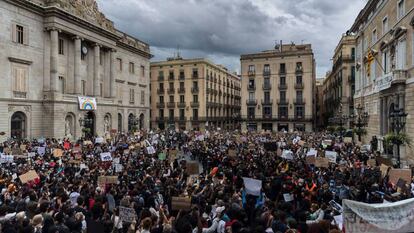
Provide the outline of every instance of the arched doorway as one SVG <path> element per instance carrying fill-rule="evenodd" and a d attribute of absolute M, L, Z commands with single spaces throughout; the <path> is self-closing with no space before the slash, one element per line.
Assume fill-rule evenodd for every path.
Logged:
<path fill-rule="evenodd" d="M 139 128 L 141 131 L 144 127 L 144 122 L 145 118 L 143 112 L 141 115 L 140 113 L 139 122 Z"/>
<path fill-rule="evenodd" d="M 94 112 L 90 111 L 86 114 L 85 118 L 85 122 L 84 129 L 86 129 L 85 134 L 86 137 L 92 137 L 95 133 L 95 116 Z"/>
<path fill-rule="evenodd" d="M 74 125 L 75 121 L 75 118 L 73 114 L 72 113 L 68 113 L 65 118 L 65 135 L 63 136 L 71 138 L 75 135 Z"/>
<path fill-rule="evenodd" d="M 122 120 L 123 122 L 122 118 L 122 114 L 120 113 L 118 113 L 118 132 L 122 132 L 123 130 L 123 128 L 122 125 L 123 127 Z"/>
<path fill-rule="evenodd" d="M 11 137 L 17 139 L 24 139 L 26 136 L 26 115 L 22 112 L 16 112 L 12 115 L 11 120 Z"/>
<path fill-rule="evenodd" d="M 135 130 L 135 124 L 136 126 L 135 117 L 132 113 L 128 115 L 128 132 L 130 132 L 134 130 Z"/>
<path fill-rule="evenodd" d="M 111 129 L 111 117 L 110 113 L 107 113 L 104 117 L 104 129 L 103 129 L 105 134 L 109 133 Z"/>

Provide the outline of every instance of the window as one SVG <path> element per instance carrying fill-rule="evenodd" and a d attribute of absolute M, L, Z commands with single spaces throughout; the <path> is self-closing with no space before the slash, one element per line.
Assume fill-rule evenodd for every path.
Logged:
<path fill-rule="evenodd" d="M 279 107 L 279 117 L 284 118 L 286 118 L 288 115 L 288 108 L 286 106 L 283 106 Z"/>
<path fill-rule="evenodd" d="M 264 92 L 264 99 L 265 103 L 269 103 L 270 101 L 270 92 Z"/>
<path fill-rule="evenodd" d="M 180 103 L 185 103 L 185 99 L 184 95 L 180 95 Z"/>
<path fill-rule="evenodd" d="M 196 68 L 194 68 L 192 72 L 193 73 L 192 77 L 193 75 L 193 78 L 198 78 L 198 69 Z"/>
<path fill-rule="evenodd" d="M 285 63 L 281 63 L 280 66 L 280 73 L 286 73 L 286 67 Z"/>
<path fill-rule="evenodd" d="M 396 69 L 401 70 L 405 69 L 406 59 L 406 40 L 404 39 L 400 41 L 399 41 L 397 45 L 396 54 Z"/>
<path fill-rule="evenodd" d="M 286 91 L 280 91 L 280 100 L 281 102 L 285 102 L 286 100 Z"/>
<path fill-rule="evenodd" d="M 169 82 L 169 89 L 172 90 L 174 89 L 174 83 L 173 82 Z"/>
<path fill-rule="evenodd" d="M 141 90 L 141 102 L 140 100 L 142 106 L 143 105 L 145 104 L 145 91 L 143 90 Z"/>
<path fill-rule="evenodd" d="M 130 74 L 134 74 L 135 72 L 134 64 L 135 63 L 131 62 L 129 64 L 129 72 Z"/>
<path fill-rule="evenodd" d="M 180 70 L 179 78 L 181 79 L 185 79 L 185 75 L 184 70 Z"/>
<path fill-rule="evenodd" d="M 164 72 L 163 71 L 159 71 L 158 73 L 160 81 L 161 79 L 161 82 L 164 78 Z"/>
<path fill-rule="evenodd" d="M 249 79 L 249 81 L 248 88 L 251 89 L 255 88 L 255 80 L 253 79 Z"/>
<path fill-rule="evenodd" d="M 117 59 L 118 67 L 118 71 L 122 71 L 122 59 L 118 58 Z"/>
<path fill-rule="evenodd" d="M 141 76 L 144 77 L 145 77 L 145 66 L 142 66 L 141 64 Z"/>
<path fill-rule="evenodd" d="M 193 102 L 196 103 L 198 102 L 198 95 L 193 95 Z"/>
<path fill-rule="evenodd" d="M 255 100 L 255 97 L 254 92 L 249 92 L 249 99 L 250 101 Z"/>
<path fill-rule="evenodd" d="M 193 82 L 193 87 L 194 89 L 198 89 L 198 82 L 196 81 Z"/>
<path fill-rule="evenodd" d="M 383 18 L 382 25 L 382 31 L 383 29 L 382 34 L 385 35 L 388 31 L 388 18 L 387 16 Z"/>
<path fill-rule="evenodd" d="M 174 80 L 174 71 L 169 71 L 169 80 Z"/>
<path fill-rule="evenodd" d="M 86 81 L 85 80 L 81 80 L 81 87 L 82 95 L 84 95 L 85 97 L 86 93 Z M 121 93 L 118 88 L 118 97 L 120 97 L 120 93 Z"/>
<path fill-rule="evenodd" d="M 193 109 L 193 117 L 194 119 L 198 119 L 198 109 Z"/>
<path fill-rule="evenodd" d="M 400 0 L 398 1 L 397 12 L 397 18 L 398 20 L 402 18 L 405 14 L 405 0 Z"/>
<path fill-rule="evenodd" d="M 302 76 L 296 76 L 296 84 L 302 84 Z"/>
<path fill-rule="evenodd" d="M 172 120 L 174 119 L 174 109 L 169 109 L 169 119 Z"/>
<path fill-rule="evenodd" d="M 296 106 L 295 109 L 295 116 L 298 118 L 303 118 L 304 112 L 304 107 L 302 106 Z"/>
<path fill-rule="evenodd" d="M 264 70 L 263 71 L 264 75 L 266 75 L 270 74 L 270 65 L 269 64 L 265 64 L 264 66 Z"/>
<path fill-rule="evenodd" d="M 159 101 L 160 103 L 164 103 L 164 96 L 159 96 Z"/>
<path fill-rule="evenodd" d="M 296 91 L 296 95 L 297 101 L 302 101 L 303 99 L 303 92 L 301 91 Z"/>
<path fill-rule="evenodd" d="M 272 115 L 272 108 L 270 107 L 263 107 L 263 116 L 266 117 L 271 117 Z"/>
<path fill-rule="evenodd" d="M 22 66 L 14 66 L 13 69 L 13 91 L 21 94 L 26 93 L 27 89 L 26 80 L 27 80 L 28 70 L 26 67 Z M 25 97 L 25 94 L 24 96 L 21 97 Z"/>
<path fill-rule="evenodd" d="M 303 69 L 302 64 L 302 62 L 296 62 L 296 70 L 302 70 Z"/>
<path fill-rule="evenodd" d="M 377 41 L 377 31 L 375 28 L 372 32 L 372 35 L 371 40 L 373 46 Z"/>
<path fill-rule="evenodd" d="M 355 60 L 355 48 L 351 48 L 351 59 L 354 60 Z"/>
<path fill-rule="evenodd" d="M 185 110 L 183 109 L 179 109 L 179 114 L 180 120 L 184 120 L 185 116 Z"/>
<path fill-rule="evenodd" d="M 64 55 L 64 40 L 61 38 L 59 38 L 58 48 L 59 52 L 60 55 Z"/>
<path fill-rule="evenodd" d="M 99 84 L 100 92 L 100 96 L 103 96 L 103 84 L 101 83 Z"/>
<path fill-rule="evenodd" d="M 249 72 L 254 73 L 255 71 L 255 65 L 249 65 L 248 70 Z"/>
<path fill-rule="evenodd" d="M 264 87 L 270 87 L 270 79 L 268 78 L 264 78 Z"/>
<path fill-rule="evenodd" d="M 164 109 L 159 109 L 159 116 L 160 118 L 164 118 Z"/>
<path fill-rule="evenodd" d="M 134 89 L 130 89 L 129 94 L 129 99 L 130 103 L 134 103 Z"/>
<path fill-rule="evenodd" d="M 162 91 L 164 90 L 164 83 L 159 83 L 159 90 Z"/>
<path fill-rule="evenodd" d="M 174 97 L 175 96 L 171 95 L 169 97 L 169 102 L 172 103 L 174 102 Z"/>
<path fill-rule="evenodd" d="M 184 82 L 180 82 L 179 86 L 180 84 L 180 89 L 183 90 L 184 88 Z"/>
<path fill-rule="evenodd" d="M 24 32 L 24 27 L 20 25 L 16 25 L 14 35 L 15 35 L 13 39 L 14 42 L 21 44 L 25 44 L 24 35 L 25 37 Z"/>
<path fill-rule="evenodd" d="M 286 77 L 282 76 L 280 78 L 280 85 L 286 85 Z"/>
<path fill-rule="evenodd" d="M 255 108 L 253 107 L 249 107 L 248 110 L 248 118 L 254 118 L 255 114 Z"/>
<path fill-rule="evenodd" d="M 388 66 L 389 60 L 388 62 L 389 57 L 388 55 L 388 51 L 384 50 L 386 51 L 383 51 L 382 56 L 382 62 L 383 74 L 387 74 L 389 71 Z"/>

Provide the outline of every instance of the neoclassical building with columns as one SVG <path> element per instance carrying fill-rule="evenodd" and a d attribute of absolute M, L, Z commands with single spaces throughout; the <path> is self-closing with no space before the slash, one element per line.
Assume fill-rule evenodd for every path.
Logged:
<path fill-rule="evenodd" d="M 149 94 L 150 50 L 149 45 L 116 29 L 112 21 L 108 20 L 98 9 L 95 0 L 0 0 L 0 132 L 6 132 L 0 141 L 8 138 L 69 137 L 73 139 L 81 136 L 84 132 L 101 136 L 111 131 L 124 131 L 149 127 Z"/>

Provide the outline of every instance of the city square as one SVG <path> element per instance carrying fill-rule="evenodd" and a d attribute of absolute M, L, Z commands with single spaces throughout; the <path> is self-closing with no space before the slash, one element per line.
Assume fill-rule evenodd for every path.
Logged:
<path fill-rule="evenodd" d="M 414 0 L 352 0 L 345 2 L 318 0 L 283 1 L 257 0 L 196 1 L 192 0 L 0 0 L 0 164 L 0 232 L 57 233 L 73 232 L 78 233 L 262 233 L 414 232 L 414 149 L 411 144 L 414 137 L 414 107 L 411 100 L 414 96 Z"/>

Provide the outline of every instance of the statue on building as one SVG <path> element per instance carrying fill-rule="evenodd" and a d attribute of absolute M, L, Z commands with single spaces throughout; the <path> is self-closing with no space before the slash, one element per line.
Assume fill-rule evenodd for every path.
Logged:
<path fill-rule="evenodd" d="M 104 120 L 104 132 L 107 133 L 110 131 L 110 125 L 108 116 L 106 116 Z"/>
<path fill-rule="evenodd" d="M 71 124 L 69 119 L 67 118 L 66 117 L 65 124 L 65 135 L 66 137 L 70 137 L 72 135 L 71 132 Z"/>

